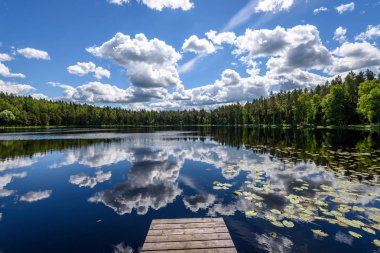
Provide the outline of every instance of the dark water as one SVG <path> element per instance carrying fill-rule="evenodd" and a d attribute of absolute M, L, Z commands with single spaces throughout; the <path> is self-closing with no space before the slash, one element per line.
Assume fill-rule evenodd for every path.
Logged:
<path fill-rule="evenodd" d="M 128 252 L 137 251 L 142 246 L 151 221 L 158 218 L 224 217 L 235 244 L 239 252 L 379 252 L 380 217 L 380 136 L 376 133 L 353 131 L 322 131 L 225 128 L 202 128 L 177 131 L 162 129 L 105 130 L 72 129 L 14 133 L 4 132 L 0 134 L 0 253 L 23 252 Z"/>

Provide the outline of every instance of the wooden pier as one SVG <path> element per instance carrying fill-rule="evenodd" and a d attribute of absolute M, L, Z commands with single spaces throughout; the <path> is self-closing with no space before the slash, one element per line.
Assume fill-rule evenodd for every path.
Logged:
<path fill-rule="evenodd" d="M 223 218 L 188 218 L 186 219 L 163 219 L 153 220 L 141 252 L 148 253 L 164 252 L 173 253 L 177 253 L 181 252 L 186 253 L 237 253 Z"/>

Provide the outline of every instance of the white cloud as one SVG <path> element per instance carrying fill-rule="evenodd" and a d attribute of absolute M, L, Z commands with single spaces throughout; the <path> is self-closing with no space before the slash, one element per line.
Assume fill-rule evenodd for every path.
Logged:
<path fill-rule="evenodd" d="M 0 92 L 11 94 L 22 95 L 20 94 L 25 94 L 27 93 L 35 90 L 35 88 L 29 85 L 25 84 L 21 84 L 12 82 L 8 82 L 1 80 L 0 81 Z"/>
<path fill-rule="evenodd" d="M 187 11 L 193 8 L 194 4 L 189 0 L 137 0 L 138 2 L 143 4 L 150 8 L 158 11 L 162 11 L 164 8 L 175 9 L 182 9 L 183 11 Z M 130 2 L 130 0 L 107 0 L 108 3 L 119 5 L 122 5 Z"/>
<path fill-rule="evenodd" d="M 106 78 L 110 78 L 110 71 L 101 67 L 96 67 L 96 65 L 92 62 L 77 62 L 77 64 L 68 67 L 67 70 L 70 74 L 74 74 L 79 76 L 83 76 L 89 73 L 94 73 L 94 76 L 98 79 L 100 79 L 104 77 Z"/>
<path fill-rule="evenodd" d="M 298 69 L 320 69 L 331 64 L 332 60 L 330 53 L 323 45 L 319 36 L 319 31 L 315 26 L 309 25 L 301 25 L 286 29 L 279 26 L 272 30 L 265 29 L 257 30 L 247 29 L 244 35 L 238 37 L 235 44 L 237 48 L 234 52 L 238 56 L 242 55 L 240 60 L 251 66 L 253 61 L 257 58 L 266 57 L 271 57 L 267 64 L 270 70 L 278 72 L 287 72 Z"/>
<path fill-rule="evenodd" d="M 347 38 L 346 37 L 347 29 L 344 28 L 340 26 L 340 27 L 337 28 L 334 34 L 334 40 L 335 40 L 341 43 L 345 42 Z"/>
<path fill-rule="evenodd" d="M 24 195 L 20 197 L 20 201 L 31 202 L 29 203 L 34 202 L 46 199 L 50 197 L 52 193 L 52 191 L 50 190 L 45 190 L 43 191 L 33 191 L 29 192 Z"/>
<path fill-rule="evenodd" d="M 32 94 L 31 97 L 35 99 L 43 99 L 47 100 L 48 98 L 49 97 L 41 93 L 34 93 L 36 94 Z"/>
<path fill-rule="evenodd" d="M 182 49 L 185 52 L 192 52 L 198 54 L 203 53 L 210 54 L 216 51 L 215 47 L 214 46 L 211 42 L 206 39 L 200 39 L 195 35 L 193 35 L 186 39 L 183 44 Z"/>
<path fill-rule="evenodd" d="M 50 56 L 49 56 L 48 52 L 32 48 L 25 48 L 21 49 L 17 49 L 17 53 L 25 57 L 26 58 L 31 59 L 35 59 L 50 60 Z"/>
<path fill-rule="evenodd" d="M 320 7 L 316 9 L 313 10 L 313 14 L 316 15 L 320 13 L 329 11 L 329 9 L 328 8 L 321 6 L 323 7 Z"/>
<path fill-rule="evenodd" d="M 150 8 L 158 11 L 162 11 L 164 8 L 175 9 L 182 9 L 183 11 L 187 11 L 193 8 L 194 4 L 188 0 L 141 0 L 141 2 Z"/>
<path fill-rule="evenodd" d="M 354 2 L 350 2 L 352 3 L 344 4 L 340 5 L 336 7 L 337 12 L 340 14 L 342 14 L 346 12 L 350 12 L 354 11 L 355 7 L 355 3 Z"/>
<path fill-rule="evenodd" d="M 380 37 L 380 25 L 369 25 L 366 31 L 361 33 L 355 37 L 355 40 L 364 41 L 368 40 L 372 40 L 378 37 Z"/>
<path fill-rule="evenodd" d="M 218 33 L 215 31 L 211 30 L 205 34 L 210 41 L 216 45 L 220 45 L 219 46 L 225 43 L 228 44 L 232 44 L 235 42 L 236 36 L 233 32 L 226 32 Z"/>
<path fill-rule="evenodd" d="M 327 68 L 326 67 L 326 72 L 333 74 L 339 74 L 339 73 L 368 68 L 376 68 L 380 66 L 380 50 L 376 47 L 372 45 L 367 42 L 358 42 L 354 43 L 345 43 L 333 51 L 335 56 L 333 64 Z"/>
<path fill-rule="evenodd" d="M 148 40 L 144 34 L 137 34 L 134 39 L 127 35 L 118 32 L 113 38 L 98 47 L 94 46 L 87 49 L 87 51 L 98 57 L 109 59 L 115 63 L 123 67 L 127 70 L 129 79 L 133 86 L 144 88 L 152 88 L 176 86 L 180 85 L 181 83 L 177 69 L 177 63 L 181 56 L 173 47 L 158 39 Z"/>
<path fill-rule="evenodd" d="M 111 4 L 122 5 L 126 3 L 129 3 L 129 0 L 107 0 L 107 2 Z"/>
<path fill-rule="evenodd" d="M 257 13 L 258 12 L 277 12 L 285 10 L 288 10 L 294 3 L 294 1 L 292 0 L 259 0 L 259 1 L 255 9 Z"/>
<path fill-rule="evenodd" d="M 131 101 L 133 98 L 133 93 L 132 89 L 122 89 L 116 86 L 108 84 L 104 84 L 100 82 L 90 82 L 90 83 L 82 85 L 75 87 L 67 85 L 54 83 L 49 83 L 56 86 L 64 89 L 63 94 L 63 98 L 67 100 L 79 102 L 83 102 L 98 103 L 96 102 L 108 103 L 119 102 L 119 103 Z"/>
<path fill-rule="evenodd" d="M 21 78 L 25 78 L 25 75 L 21 73 L 12 73 L 7 66 L 6 66 L 2 63 L 0 61 L 0 75 L 6 77 L 10 78 L 11 77 Z"/>
<path fill-rule="evenodd" d="M 0 62 L 6 61 L 10 61 L 14 59 L 8 54 L 4 53 L 0 53 Z"/>
<path fill-rule="evenodd" d="M 177 92 L 173 94 L 173 99 L 178 98 L 181 100 L 184 98 L 188 98 L 188 100 L 183 100 L 183 103 L 189 105 L 209 105 L 223 103 L 228 103 L 240 101 L 252 100 L 253 98 L 257 98 L 261 96 L 267 96 L 267 89 L 266 85 L 270 85 L 265 78 L 258 76 L 243 78 L 235 71 L 227 68 L 222 74 L 220 79 L 211 84 Z"/>
<path fill-rule="evenodd" d="M 112 176 L 111 172 L 107 172 L 97 171 L 95 177 L 92 177 L 85 174 L 84 173 L 76 175 L 70 176 L 69 181 L 72 184 L 78 185 L 80 187 L 88 187 L 92 188 L 96 186 L 98 183 L 102 183 L 106 181 L 110 180 L 111 176 Z"/>

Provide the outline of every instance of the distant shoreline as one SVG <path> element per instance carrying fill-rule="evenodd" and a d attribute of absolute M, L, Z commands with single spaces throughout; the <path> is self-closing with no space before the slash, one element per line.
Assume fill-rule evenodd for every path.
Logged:
<path fill-rule="evenodd" d="M 103 129 L 108 128 L 160 128 L 171 127 L 175 128 L 198 127 L 223 127 L 246 128 L 255 128 L 270 129 L 268 128 L 277 129 L 314 129 L 337 130 L 380 130 L 380 124 L 356 125 L 329 125 L 325 126 L 315 125 L 286 125 L 288 124 L 280 125 L 267 125 L 262 124 L 258 125 L 95 125 L 85 126 L 81 125 L 63 126 L 0 126 L 0 129 L 48 129 L 67 128 L 65 129 L 74 128 L 99 128 Z"/>

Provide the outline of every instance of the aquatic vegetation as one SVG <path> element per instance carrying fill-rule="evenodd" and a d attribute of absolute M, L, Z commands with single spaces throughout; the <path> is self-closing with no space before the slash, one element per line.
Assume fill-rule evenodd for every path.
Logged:
<path fill-rule="evenodd" d="M 361 238 L 362 236 L 361 235 L 357 233 L 352 231 L 348 231 L 348 233 L 352 236 L 356 238 Z"/>
<path fill-rule="evenodd" d="M 328 234 L 320 230 L 312 230 L 314 229 L 310 230 L 316 235 L 322 237 L 327 237 L 328 235 Z"/>
<path fill-rule="evenodd" d="M 223 183 L 216 181 L 214 181 L 213 184 L 214 184 L 213 189 L 216 190 L 228 190 L 231 186 L 232 188 L 232 185 L 228 183 Z"/>

